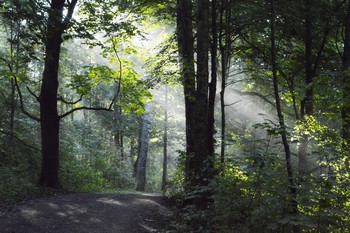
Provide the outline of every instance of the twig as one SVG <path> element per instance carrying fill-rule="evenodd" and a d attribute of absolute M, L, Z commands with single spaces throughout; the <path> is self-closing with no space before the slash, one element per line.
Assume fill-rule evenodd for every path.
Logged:
<path fill-rule="evenodd" d="M 239 100 L 235 102 L 230 104 L 225 104 L 226 107 L 228 107 L 236 104 L 242 101 L 243 100 Z"/>

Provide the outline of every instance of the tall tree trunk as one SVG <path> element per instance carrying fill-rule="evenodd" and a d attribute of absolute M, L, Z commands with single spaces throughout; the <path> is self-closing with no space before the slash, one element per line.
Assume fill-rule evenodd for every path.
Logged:
<path fill-rule="evenodd" d="M 208 121 L 208 89 L 209 73 L 208 62 L 209 40 L 209 0 L 198 0 L 197 17 L 197 83 L 195 111 L 195 161 L 196 159 L 195 168 L 195 183 L 197 187 L 200 190 L 208 185 L 209 179 L 209 153 L 208 149 L 212 145 L 208 146 L 209 142 Z M 201 209 L 208 209 L 209 193 L 207 192 L 199 191 L 199 197 L 195 199 L 195 205 Z"/>
<path fill-rule="evenodd" d="M 162 190 L 165 190 L 168 182 L 168 171 L 167 167 L 168 163 L 168 140 L 168 85 L 166 85 L 165 94 L 165 113 L 164 118 L 163 145 L 163 163 L 162 182 Z"/>
<path fill-rule="evenodd" d="M 11 80 L 11 85 L 10 104 L 10 122 L 9 127 L 10 125 L 9 132 L 10 132 L 8 140 L 8 145 L 10 150 L 11 150 L 13 145 L 12 145 L 14 133 L 15 117 L 16 105 L 16 101 L 15 92 L 16 88 L 15 84 L 15 80 L 13 80 L 17 77 L 12 77 Z M 15 71 L 17 74 L 18 70 L 18 59 L 16 62 L 13 56 L 14 52 L 12 42 L 11 44 L 11 66 L 12 68 L 14 63 L 15 65 Z M 17 48 L 16 54 L 20 53 L 19 52 L 19 50 Z M 17 41 L 17 46 L 19 45 L 19 41 Z M 13 31 L 12 33 L 11 31 L 11 37 L 12 35 Z"/>
<path fill-rule="evenodd" d="M 62 32 L 62 24 L 64 4 L 64 0 L 52 0 L 51 7 L 49 11 L 49 15 L 47 27 L 45 66 L 43 76 L 43 80 L 41 88 L 40 101 L 41 137 L 42 135 L 42 169 L 39 184 L 45 187 L 57 188 L 59 185 L 58 175 L 59 163 L 59 118 L 57 110 L 58 71 L 59 65 L 59 60 L 62 38 L 61 40 Z"/>
<path fill-rule="evenodd" d="M 271 23 L 270 21 L 271 33 L 270 37 L 271 39 L 271 59 L 273 79 L 274 95 L 276 104 L 276 108 L 279 122 L 279 126 L 281 130 L 281 137 L 285 153 L 285 157 L 287 174 L 289 185 L 290 202 L 291 214 L 295 215 L 299 214 L 298 213 L 296 198 L 296 190 L 294 177 L 291 160 L 291 153 L 289 145 L 287 138 L 286 126 L 285 125 L 284 116 L 282 110 L 280 98 L 279 93 L 279 89 L 277 73 L 277 59 L 276 46 L 275 31 L 276 33 L 275 24 L 275 15 L 274 0 L 270 0 L 271 14 Z M 299 232 L 298 226 L 293 229 L 294 232 Z"/>
<path fill-rule="evenodd" d="M 215 104 L 217 85 L 217 51 L 218 47 L 217 24 L 217 0 L 212 0 L 212 8 L 211 6 L 212 14 L 212 18 L 211 33 L 212 37 L 211 52 L 211 80 L 209 86 L 209 91 L 208 114 L 208 143 L 209 163 L 210 173 L 213 173 L 215 159 L 214 154 L 215 156 L 215 115 L 214 117 L 215 109 Z"/>
<path fill-rule="evenodd" d="M 305 96 L 301 104 L 301 110 L 300 112 L 302 121 L 313 114 L 313 73 L 312 50 L 312 27 L 311 0 L 304 0 L 305 14 L 305 35 L 304 39 L 305 51 L 305 84 L 306 88 L 305 92 Z M 298 154 L 298 159 L 299 175 L 306 175 L 308 168 L 308 163 L 307 154 L 309 137 L 305 134 L 302 133 L 299 145 Z"/>
<path fill-rule="evenodd" d="M 342 118 L 342 134 L 344 141 L 344 147 L 348 154 L 349 153 L 350 143 L 350 2 L 348 2 L 348 6 L 345 24 L 345 36 L 344 41 L 343 64 L 343 97 Z"/>
<path fill-rule="evenodd" d="M 19 71 L 19 64 L 20 42 L 19 36 L 20 32 L 20 28 L 21 26 L 19 20 L 12 20 L 10 23 L 10 54 L 11 58 L 10 63 L 11 68 L 17 75 Z M 15 78 L 17 77 L 12 77 L 11 80 L 11 84 L 10 105 L 10 119 L 9 124 L 10 128 L 9 129 L 8 146 L 11 151 L 13 146 L 13 144 L 12 146 L 14 134 L 15 121 L 16 103 L 16 87 Z M 18 5 L 16 5 L 16 10 L 18 10 Z"/>
<path fill-rule="evenodd" d="M 137 143 L 134 137 L 131 137 L 130 140 L 130 150 L 129 159 L 129 163 L 135 166 L 137 157 Z M 133 174 L 134 178 L 136 174 L 135 172 L 135 169 L 133 169 Z"/>
<path fill-rule="evenodd" d="M 149 141 L 150 123 L 150 108 L 149 104 L 146 104 L 145 108 L 145 112 L 142 118 L 142 127 L 141 125 L 142 130 L 141 134 L 139 151 L 138 155 L 136 171 L 136 175 L 137 185 L 136 190 L 139 191 L 145 191 L 146 179 L 146 167 L 147 163 L 148 145 Z"/>
<path fill-rule="evenodd" d="M 123 137 L 121 127 L 122 129 L 122 109 L 119 105 L 118 107 L 115 103 L 114 108 L 114 122 L 115 124 L 114 141 L 117 151 L 117 156 L 120 158 L 117 158 L 123 160 L 125 159 L 124 156 L 122 144 Z"/>
<path fill-rule="evenodd" d="M 225 168 L 224 167 L 225 161 L 226 137 L 226 125 L 225 104 L 225 99 L 226 81 L 229 71 L 229 66 L 231 46 L 232 42 L 231 41 L 231 36 L 232 34 L 229 28 L 232 21 L 232 17 L 231 2 L 226 0 L 222 0 L 220 10 L 220 18 L 219 41 L 219 45 L 221 61 L 221 88 L 220 95 L 221 117 L 221 146 L 220 157 L 221 169 Z M 226 29 L 224 28 L 226 24 Z"/>
<path fill-rule="evenodd" d="M 177 0 L 177 34 L 181 71 L 181 78 L 184 89 L 185 106 L 186 128 L 186 150 L 185 173 L 186 174 L 185 181 L 185 188 L 188 190 L 195 185 L 194 177 L 195 159 L 194 153 L 195 151 L 194 132 L 195 128 L 194 107 L 196 102 L 195 87 L 194 51 L 193 45 L 192 16 L 192 1 L 184 0 Z"/>
<path fill-rule="evenodd" d="M 67 17 L 63 19 L 63 12 L 65 4 L 65 0 L 52 0 L 50 9 L 48 11 L 48 16 L 46 38 L 45 63 L 44 67 L 43 78 L 40 97 L 40 116 L 42 147 L 42 165 L 41 176 L 38 184 L 45 187 L 58 188 L 59 186 L 58 174 L 59 166 L 59 123 L 60 119 L 58 115 L 57 107 L 58 73 L 60 53 L 62 40 L 62 36 L 72 15 L 77 1 L 75 0 L 70 2 L 68 9 Z"/>
<path fill-rule="evenodd" d="M 114 136 L 114 140 L 117 151 L 117 156 L 120 156 L 121 160 L 125 160 L 125 158 L 123 146 L 123 136 L 122 132 L 123 124 L 122 119 L 123 121 L 122 112 L 122 107 L 120 106 L 116 103 L 114 103 L 114 129 L 115 127 Z M 116 82 L 114 86 L 115 93 L 116 99 L 120 100 L 117 102 L 121 102 L 120 89 L 120 83 L 118 82 Z"/>

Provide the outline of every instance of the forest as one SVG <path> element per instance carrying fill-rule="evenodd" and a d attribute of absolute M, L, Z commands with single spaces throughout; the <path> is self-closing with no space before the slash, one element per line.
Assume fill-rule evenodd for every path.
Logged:
<path fill-rule="evenodd" d="M 129 191 L 134 192 L 161 193 L 175 200 L 177 206 L 172 223 L 167 232 L 255 232 L 350 232 L 350 0 L 344 0 L 106 0 L 0 0 L 0 205 L 8 205 L 30 198 L 66 192 L 81 193 Z"/>

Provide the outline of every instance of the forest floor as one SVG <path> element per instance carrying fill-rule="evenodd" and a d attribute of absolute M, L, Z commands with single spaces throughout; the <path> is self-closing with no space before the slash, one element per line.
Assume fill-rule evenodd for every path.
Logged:
<path fill-rule="evenodd" d="M 148 194 L 123 194 L 89 193 L 74 193 L 72 194 L 64 194 L 42 198 L 33 199 L 26 201 L 0 209 L 0 232 L 3 233 L 136 233 L 163 232 L 167 225 L 171 220 L 171 202 L 164 196 Z"/>

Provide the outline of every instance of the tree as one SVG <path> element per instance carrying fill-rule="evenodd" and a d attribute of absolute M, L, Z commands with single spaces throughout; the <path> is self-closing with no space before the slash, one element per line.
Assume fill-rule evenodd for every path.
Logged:
<path fill-rule="evenodd" d="M 279 91 L 278 79 L 277 74 L 277 59 L 276 46 L 275 29 L 276 31 L 275 25 L 276 15 L 275 11 L 274 0 L 270 0 L 271 14 L 270 28 L 271 50 L 271 61 L 273 81 L 273 87 L 279 124 L 279 128 L 278 131 L 280 132 L 285 154 L 285 158 L 287 174 L 289 185 L 290 202 L 291 212 L 294 215 L 298 214 L 298 207 L 296 199 L 296 194 L 297 194 L 296 190 L 291 157 L 291 152 L 289 144 L 287 137 L 287 133 L 286 128 L 284 117 L 281 106 L 281 101 Z M 299 232 L 298 227 L 294 227 L 294 232 Z"/>
<path fill-rule="evenodd" d="M 65 0 L 52 0 L 50 8 L 48 11 L 48 16 L 46 36 L 45 65 L 43 76 L 43 80 L 39 99 L 40 105 L 40 118 L 42 142 L 42 170 L 39 182 L 40 186 L 56 188 L 59 187 L 58 173 L 59 167 L 59 125 L 60 117 L 57 111 L 57 101 L 58 79 L 59 59 L 63 34 L 69 26 L 77 1 L 78 0 L 73 0 L 68 3 L 67 14 L 64 18 L 63 14 L 65 7 Z"/>
<path fill-rule="evenodd" d="M 343 97 L 342 118 L 342 135 L 345 142 L 345 151 L 349 151 L 350 141 L 350 2 L 348 2 L 347 9 L 347 11 L 345 21 L 345 28 L 344 47 L 342 64 L 343 66 Z"/>
<path fill-rule="evenodd" d="M 76 111 L 84 109 L 93 110 L 111 110 L 111 105 L 107 108 L 80 107 L 71 109 L 67 112 L 60 115 L 58 113 L 58 100 L 66 104 L 75 104 L 81 101 L 83 96 L 90 88 L 86 86 L 77 86 L 77 90 L 81 95 L 80 100 L 71 102 L 64 99 L 58 95 L 59 80 L 58 76 L 61 47 L 65 33 L 72 25 L 72 17 L 78 0 L 67 1 L 61 0 L 52 0 L 48 12 L 48 18 L 46 26 L 46 33 L 43 41 L 45 45 L 45 54 L 44 69 L 41 87 L 40 96 L 36 97 L 34 93 L 31 93 L 38 99 L 40 106 L 40 118 L 35 117 L 24 110 L 23 98 L 18 83 L 16 86 L 19 94 L 22 110 L 29 116 L 40 122 L 42 142 L 42 165 L 41 176 L 39 180 L 39 185 L 46 187 L 59 188 L 58 174 L 59 166 L 59 128 L 60 120 Z M 94 69 L 94 68 L 89 69 L 90 73 L 104 74 L 112 70 L 103 67 Z"/>
<path fill-rule="evenodd" d="M 195 123 L 194 106 L 196 102 L 195 87 L 195 83 L 194 54 L 192 16 L 192 2 L 185 0 L 177 0 L 177 28 L 176 30 L 178 43 L 180 62 L 179 60 L 180 67 L 181 79 L 184 89 L 185 106 L 186 128 L 186 150 L 185 173 L 186 173 L 185 180 L 185 185 L 187 190 L 194 186 L 194 169 L 195 159 L 194 155 L 195 151 L 195 144 L 194 137 Z"/>
<path fill-rule="evenodd" d="M 199 191 L 199 197 L 194 200 L 194 203 L 201 209 L 208 209 L 209 194 L 206 188 L 209 182 L 209 159 L 210 161 L 209 152 L 209 148 L 214 146 L 209 144 L 209 137 L 213 137 L 209 133 L 209 127 L 208 118 L 209 114 L 208 105 L 208 93 L 209 71 L 209 65 L 208 67 L 209 58 L 209 0 L 203 0 L 198 2 L 197 11 L 197 49 L 196 47 L 197 55 L 197 63 L 196 86 L 196 102 L 194 107 L 195 115 L 195 135 L 194 139 L 195 149 L 195 157 L 194 174 L 195 184 Z"/>
<path fill-rule="evenodd" d="M 214 117 L 215 109 L 215 104 L 217 85 L 217 65 L 218 43 L 218 38 L 217 31 L 218 33 L 217 20 L 217 1 L 213 0 L 211 6 L 211 13 L 212 11 L 211 20 L 211 33 L 212 37 L 211 46 L 211 79 L 209 85 L 208 109 L 208 149 L 209 157 L 210 169 L 214 169 L 215 142 L 215 137 L 214 139 L 215 131 L 215 115 Z"/>
<path fill-rule="evenodd" d="M 145 191 L 146 179 L 147 156 L 148 152 L 148 150 L 149 136 L 151 124 L 150 119 L 150 108 L 149 104 L 146 104 L 145 108 L 145 112 L 142 117 L 141 125 L 140 130 L 140 136 L 139 140 L 138 157 L 136 163 L 136 180 L 137 184 L 136 189 L 138 191 Z"/>
<path fill-rule="evenodd" d="M 224 166 L 225 160 L 226 138 L 226 130 L 225 97 L 225 93 L 227 82 L 227 80 L 230 68 L 230 64 L 232 44 L 232 29 L 231 31 L 232 26 L 231 24 L 233 19 L 232 16 L 232 1 L 222 0 L 220 5 L 219 28 L 219 33 L 218 31 L 219 36 L 218 41 L 220 54 L 221 74 L 221 85 L 220 96 L 221 118 L 221 134 L 220 157 L 221 165 Z"/>
<path fill-rule="evenodd" d="M 312 34 L 313 30 L 312 25 L 312 16 L 311 9 L 312 5 L 311 0 L 304 0 L 305 14 L 305 35 L 304 39 L 305 53 L 305 86 L 306 84 L 305 96 L 301 103 L 301 107 L 300 111 L 301 119 L 304 120 L 309 117 L 313 114 L 313 77 L 314 77 L 312 56 L 313 56 L 312 52 L 313 38 L 312 40 L 313 35 Z M 305 134 L 301 136 L 299 149 L 298 154 L 299 162 L 298 160 L 299 169 L 299 173 L 301 176 L 305 175 L 308 169 L 307 160 L 308 140 L 310 139 Z"/>
<path fill-rule="evenodd" d="M 165 90 L 165 103 L 164 120 L 163 139 L 163 163 L 162 182 L 162 190 L 165 191 L 168 181 L 168 85 L 166 85 Z"/>

